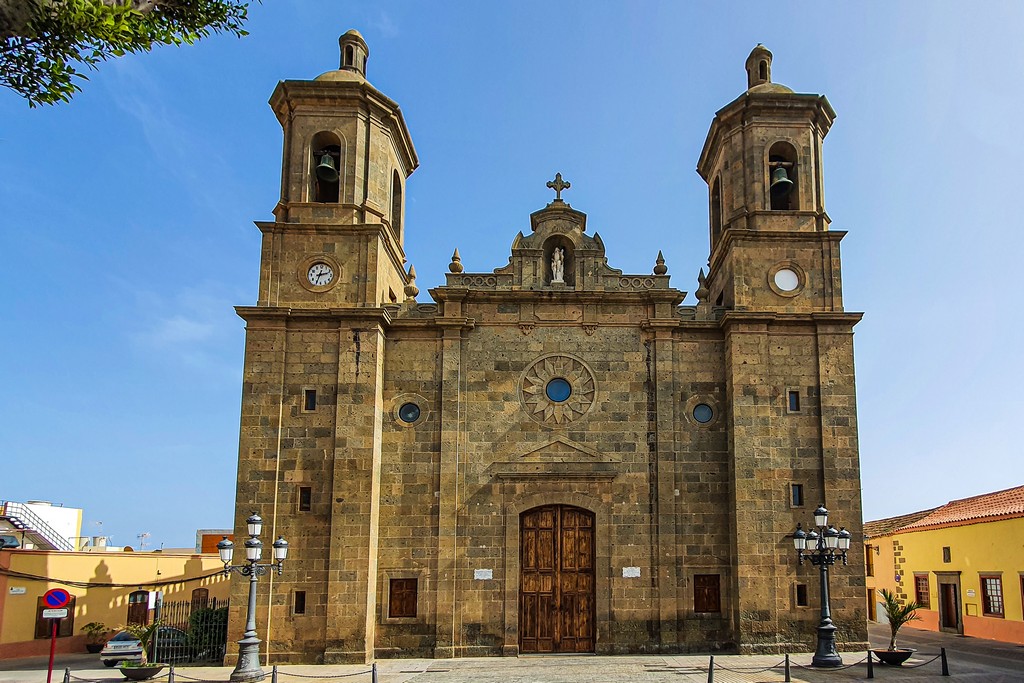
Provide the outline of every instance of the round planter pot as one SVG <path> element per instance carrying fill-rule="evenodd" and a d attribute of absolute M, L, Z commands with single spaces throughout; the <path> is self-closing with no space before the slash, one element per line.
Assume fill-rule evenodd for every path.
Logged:
<path fill-rule="evenodd" d="M 93 654 L 97 654 L 103 650 L 104 644 L 102 643 L 87 643 L 85 646 L 88 653 Z"/>
<path fill-rule="evenodd" d="M 144 666 L 130 667 L 121 666 L 120 670 L 124 677 L 130 680 L 139 681 L 148 679 L 159 674 L 165 666 L 164 664 L 153 664 Z"/>
<path fill-rule="evenodd" d="M 900 666 L 912 656 L 916 651 L 915 649 L 905 648 L 901 648 L 896 650 L 879 649 L 871 651 L 878 660 L 884 664 L 892 666 Z"/>

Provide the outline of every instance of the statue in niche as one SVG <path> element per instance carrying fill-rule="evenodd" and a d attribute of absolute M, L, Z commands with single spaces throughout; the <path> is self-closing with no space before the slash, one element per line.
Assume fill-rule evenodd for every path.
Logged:
<path fill-rule="evenodd" d="M 564 283 L 564 248 L 560 247 L 556 247 L 553 251 L 551 264 L 552 270 L 552 283 L 556 283 L 560 284 Z"/>

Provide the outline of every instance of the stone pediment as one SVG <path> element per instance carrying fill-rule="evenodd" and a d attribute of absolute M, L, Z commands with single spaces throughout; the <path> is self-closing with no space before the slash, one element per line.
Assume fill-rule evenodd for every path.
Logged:
<path fill-rule="evenodd" d="M 611 479 L 618 475 L 619 460 L 610 458 L 586 445 L 572 440 L 559 434 L 542 443 L 522 444 L 508 444 L 497 453 L 496 459 L 487 469 L 491 475 L 500 479 L 564 479 L 568 480 L 591 479 Z"/>
<path fill-rule="evenodd" d="M 584 459 L 588 461 L 603 459 L 600 453 L 586 445 L 575 442 L 563 436 L 559 435 L 542 444 L 520 454 L 517 460 L 575 460 Z"/>

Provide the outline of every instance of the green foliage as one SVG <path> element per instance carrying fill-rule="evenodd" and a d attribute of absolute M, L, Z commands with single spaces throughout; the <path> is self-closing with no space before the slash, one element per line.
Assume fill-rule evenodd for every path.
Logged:
<path fill-rule="evenodd" d="M 22 25 L 8 17 L 0 26 L 0 85 L 13 89 L 26 99 L 31 107 L 70 100 L 74 93 L 81 90 L 76 79 L 87 79 L 81 72 L 83 67 L 96 68 L 99 62 L 126 54 L 152 50 L 153 46 L 191 44 L 213 33 L 228 32 L 240 37 L 248 34 L 242 27 L 247 15 L 249 2 L 240 0 L 12 0 L 25 3 L 33 12 Z"/>
<path fill-rule="evenodd" d="M 148 625 L 136 624 L 130 624 L 123 626 L 121 630 L 125 631 L 140 641 L 142 649 L 142 654 L 141 663 L 144 664 L 148 662 L 148 658 L 151 645 L 151 640 L 153 636 L 160 624 L 159 619 Z"/>
<path fill-rule="evenodd" d="M 911 621 L 921 619 L 915 612 L 923 606 L 913 601 L 902 605 L 895 594 L 883 588 L 879 591 L 883 601 L 883 611 L 889 623 L 891 631 L 891 638 L 888 650 L 897 650 L 896 637 L 900 628 Z"/>
<path fill-rule="evenodd" d="M 93 643 L 103 642 L 108 631 L 106 625 L 101 622 L 91 622 L 82 626 L 82 632 L 85 633 L 88 642 Z"/>

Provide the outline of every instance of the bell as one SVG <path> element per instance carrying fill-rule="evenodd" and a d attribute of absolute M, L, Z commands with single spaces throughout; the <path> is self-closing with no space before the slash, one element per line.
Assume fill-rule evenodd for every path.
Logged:
<path fill-rule="evenodd" d="M 771 196 L 776 199 L 780 199 L 785 197 L 792 191 L 794 184 L 788 177 L 786 169 L 778 165 L 772 173 L 772 179 L 770 187 Z"/>
<path fill-rule="evenodd" d="M 334 160 L 330 154 L 323 154 L 315 172 L 317 177 L 320 181 L 333 183 L 338 181 L 339 175 L 335 165 Z"/>

